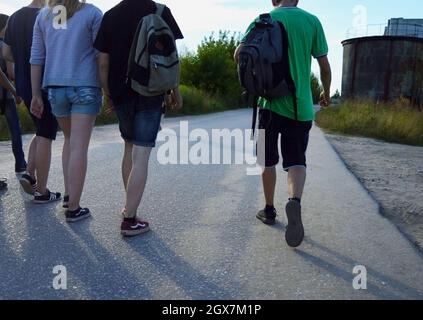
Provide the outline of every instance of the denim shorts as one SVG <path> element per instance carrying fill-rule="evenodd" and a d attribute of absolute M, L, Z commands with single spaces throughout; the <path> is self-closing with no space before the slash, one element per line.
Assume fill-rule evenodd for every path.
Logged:
<path fill-rule="evenodd" d="M 164 98 L 163 96 L 151 97 L 144 97 L 137 95 L 129 96 L 115 104 L 115 108 L 119 123 L 120 132 L 123 139 L 128 142 L 141 147 L 154 148 L 156 145 L 156 141 L 160 127 L 161 121 L 163 114 L 163 104 Z"/>
<path fill-rule="evenodd" d="M 48 89 L 48 96 L 52 109 L 53 114 L 58 118 L 67 117 L 71 116 L 73 114 L 78 114 L 91 115 L 95 116 L 99 114 L 102 104 L 102 92 L 100 88 L 94 87 L 52 87 Z"/>

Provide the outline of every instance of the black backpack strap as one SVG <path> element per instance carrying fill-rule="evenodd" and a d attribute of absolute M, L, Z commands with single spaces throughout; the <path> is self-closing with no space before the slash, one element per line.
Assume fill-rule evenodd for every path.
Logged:
<path fill-rule="evenodd" d="M 256 96 L 255 95 L 252 101 L 253 105 L 252 104 L 253 110 L 252 128 L 252 135 L 251 139 L 254 140 L 256 128 L 257 123 L 258 109 L 259 109 L 258 104 L 258 99 L 260 99 Z"/>
<path fill-rule="evenodd" d="M 0 114 L 3 115 L 5 114 L 6 102 L 7 97 L 8 93 L 8 91 L 4 88 L 0 88 L 1 91 L 2 89 L 2 99 L 0 99 Z"/>
<path fill-rule="evenodd" d="M 298 121 L 298 101 L 296 93 L 296 90 L 295 85 L 292 91 L 293 98 L 294 112 L 295 116 L 295 120 Z"/>
<path fill-rule="evenodd" d="M 283 67 L 285 75 L 286 75 L 285 79 L 291 92 L 293 99 L 294 112 L 295 116 L 295 120 L 298 121 L 298 101 L 296 91 L 296 86 L 294 80 L 293 80 L 290 66 L 289 62 L 289 44 L 286 40 L 288 39 L 288 35 L 285 27 L 282 22 L 278 22 L 280 29 L 281 27 L 282 36 L 285 41 L 283 41 L 283 49 L 284 53 L 288 58 L 284 62 L 282 67 Z"/>

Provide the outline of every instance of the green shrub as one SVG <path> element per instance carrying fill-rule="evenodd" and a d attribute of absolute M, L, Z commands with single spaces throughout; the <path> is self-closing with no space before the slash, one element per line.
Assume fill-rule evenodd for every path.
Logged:
<path fill-rule="evenodd" d="M 320 95 L 322 91 L 323 90 L 319 80 L 315 74 L 313 72 L 311 75 L 311 86 L 313 101 L 314 104 L 318 104 L 320 100 Z"/>
<path fill-rule="evenodd" d="M 410 107 L 408 102 L 403 99 L 400 99 L 390 104 L 377 103 L 367 100 L 352 100 L 343 102 L 339 107 L 328 108 L 318 113 L 316 119 L 317 124 L 330 132 L 361 136 L 375 138 L 391 142 L 423 146 L 423 112 Z"/>
<path fill-rule="evenodd" d="M 17 107 L 18 111 L 19 118 L 21 126 L 21 129 L 23 133 L 30 133 L 35 131 L 35 127 L 33 123 L 32 119 L 27 109 L 24 104 L 22 104 Z M 1 115 L 3 116 L 0 116 L 0 141 L 5 140 L 10 140 L 10 135 L 7 123 L 5 116 Z"/>
<path fill-rule="evenodd" d="M 208 96 L 214 96 L 219 100 L 223 100 L 227 106 L 238 107 L 242 104 L 241 95 L 243 90 L 238 81 L 237 66 L 233 58 L 234 52 L 239 43 L 239 35 L 235 34 L 230 35 L 229 32 L 220 31 L 217 39 L 213 33 L 202 42 L 198 47 L 196 53 L 187 53 L 181 59 L 182 72 L 181 75 L 181 83 L 190 87 L 194 87 L 207 93 Z"/>
<path fill-rule="evenodd" d="M 224 102 L 213 96 L 208 94 L 201 90 L 193 87 L 189 87 L 181 84 L 180 90 L 184 100 L 184 106 L 182 110 L 176 111 L 172 110 L 168 110 L 167 114 L 170 116 L 183 115 L 193 115 L 224 111 L 230 107 L 226 106 Z"/>

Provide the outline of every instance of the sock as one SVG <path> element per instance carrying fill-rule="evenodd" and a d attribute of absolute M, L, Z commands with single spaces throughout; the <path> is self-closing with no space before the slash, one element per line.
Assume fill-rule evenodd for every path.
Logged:
<path fill-rule="evenodd" d="M 77 213 L 81 210 L 83 209 L 79 208 L 78 209 L 73 211 L 69 210 L 68 209 L 68 213 L 72 214 L 76 214 Z"/>
<path fill-rule="evenodd" d="M 289 198 L 289 201 L 295 201 L 299 203 L 300 204 L 301 204 L 301 200 L 302 199 L 298 198 L 294 197 L 296 198 Z"/>
<path fill-rule="evenodd" d="M 267 205 L 266 206 L 265 211 L 268 212 L 274 212 L 276 210 L 274 206 L 272 204 L 271 206 Z"/>
<path fill-rule="evenodd" d="M 136 220 L 135 216 L 134 218 L 124 218 L 124 221 L 127 222 L 132 223 L 136 221 Z"/>

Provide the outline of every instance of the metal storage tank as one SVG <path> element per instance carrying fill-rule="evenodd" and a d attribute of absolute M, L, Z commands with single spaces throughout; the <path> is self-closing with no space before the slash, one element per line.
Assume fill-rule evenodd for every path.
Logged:
<path fill-rule="evenodd" d="M 349 39 L 342 42 L 344 49 L 344 53 L 342 87 L 342 94 L 343 98 L 370 98 L 376 100 L 390 101 L 402 97 L 409 98 L 413 105 L 417 105 L 421 106 L 423 103 L 423 39 L 417 37 L 395 36 L 374 36 Z"/>

